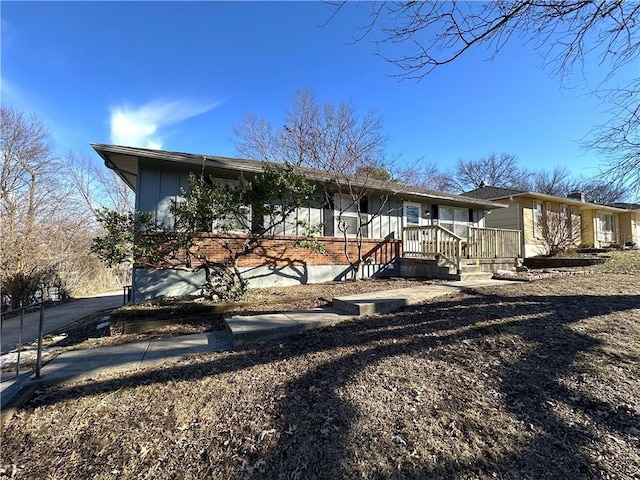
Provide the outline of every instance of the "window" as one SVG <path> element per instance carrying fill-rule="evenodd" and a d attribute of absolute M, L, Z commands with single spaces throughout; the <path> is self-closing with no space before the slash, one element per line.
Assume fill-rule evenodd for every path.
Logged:
<path fill-rule="evenodd" d="M 335 194 L 334 199 L 334 215 L 336 222 L 336 234 L 340 234 L 345 233 L 349 236 L 355 236 L 359 228 L 365 224 L 367 219 L 366 206 L 366 199 L 360 199 L 360 210 L 356 202 L 351 196 L 343 194 Z M 364 237 L 368 236 L 365 228 L 362 232 Z M 359 219 L 358 215 L 359 209 L 362 219 Z"/>
<path fill-rule="evenodd" d="M 463 238 L 467 237 L 469 222 L 469 210 L 465 208 L 458 208 L 439 206 L 439 219 L 438 224 L 444 228 Z"/>
<path fill-rule="evenodd" d="M 603 244 L 615 242 L 614 235 L 614 215 L 610 213 L 598 212 L 597 215 L 597 240 Z"/>
<path fill-rule="evenodd" d="M 251 208 L 247 206 L 241 206 L 239 209 L 239 216 L 231 214 L 219 219 L 213 221 L 212 230 L 213 231 L 246 232 L 251 224 Z"/>
<path fill-rule="evenodd" d="M 601 230 L 604 232 L 613 232 L 614 230 L 614 218 L 612 214 L 599 214 L 600 219 L 601 223 Z"/>
<path fill-rule="evenodd" d="M 251 229 L 252 213 L 251 205 L 240 205 L 237 207 L 228 208 L 220 204 L 221 200 L 217 200 L 213 203 L 216 205 L 215 212 L 211 212 L 213 217 L 211 223 L 210 228 L 212 232 L 226 232 L 243 233 Z M 216 179 L 212 181 L 211 177 L 206 177 L 205 182 L 214 189 L 210 194 L 214 196 L 219 195 L 224 195 L 222 189 L 227 187 L 235 189 L 238 182 L 233 180 L 224 180 Z M 221 211 L 227 214 L 221 215 Z"/>
<path fill-rule="evenodd" d="M 415 226 L 420 225 L 421 208 L 421 204 L 416 203 L 404 202 L 404 214 L 405 226 Z"/>
<path fill-rule="evenodd" d="M 534 201 L 533 216 L 533 233 L 535 238 L 542 238 L 542 232 L 543 210 L 543 203 L 538 201 Z"/>
<path fill-rule="evenodd" d="M 270 234 L 281 235 L 297 235 L 298 225 L 298 210 L 289 213 L 283 221 L 283 208 L 279 202 L 272 205 L 265 205 L 265 210 L 271 212 L 271 214 L 264 214 L 264 227 Z"/>

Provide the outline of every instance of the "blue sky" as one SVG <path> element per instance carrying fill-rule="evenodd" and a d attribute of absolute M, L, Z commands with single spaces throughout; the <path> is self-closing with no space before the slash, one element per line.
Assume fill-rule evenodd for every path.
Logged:
<path fill-rule="evenodd" d="M 391 136 L 388 153 L 406 163 L 422 160 L 447 168 L 460 158 L 471 159 L 504 152 L 516 155 L 521 166 L 533 169 L 565 166 L 577 174 L 593 175 L 601 160 L 577 144 L 595 126 L 608 120 L 605 108 L 583 88 L 562 89 L 559 80 L 550 76 L 531 46 L 512 43 L 491 62 L 489 52 L 476 52 L 436 71 L 420 82 L 393 78 L 396 68 L 375 55 L 376 46 L 368 41 L 350 42 L 366 19 L 367 5 L 350 4 L 335 18 L 323 27 L 331 12 L 326 4 L 314 2 L 92 2 L 1 2 L 2 27 L 1 90 L 3 104 L 38 116 L 51 132 L 56 150 L 63 154 L 71 150 L 97 159 L 88 143 L 112 143 L 225 156 L 236 156 L 232 133 L 245 111 L 262 116 L 279 126 L 295 88 L 311 89 L 322 102 L 352 101 L 361 113 L 373 108 L 383 116 L 386 132 Z M 586 65 L 587 76 L 591 78 L 592 66 Z M 603 74 L 593 71 L 593 79 Z"/>

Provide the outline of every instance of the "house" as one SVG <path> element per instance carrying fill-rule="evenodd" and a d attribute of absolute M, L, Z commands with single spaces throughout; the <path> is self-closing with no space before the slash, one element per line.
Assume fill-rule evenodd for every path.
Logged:
<path fill-rule="evenodd" d="M 624 245 L 640 248 L 640 204 L 636 203 L 615 203 L 610 206 L 624 209 L 626 211 L 619 214 L 620 233 L 623 237 Z"/>
<path fill-rule="evenodd" d="M 566 198 L 534 192 L 487 186 L 464 193 L 465 196 L 508 204 L 508 208 L 495 210 L 485 217 L 485 227 L 516 229 L 522 232 L 522 250 L 525 258 L 549 253 L 544 239 L 543 220 L 554 218 L 561 219 L 562 227 L 571 234 L 571 246 L 586 245 L 602 248 L 614 244 L 623 245 L 630 232 L 621 229 L 621 216 L 628 212 L 621 208 L 585 202 L 584 195 L 576 194 Z"/>
<path fill-rule="evenodd" d="M 471 269 L 489 271 L 514 265 L 515 258 L 520 256 L 519 232 L 484 229 L 486 212 L 503 208 L 502 204 L 487 200 L 443 193 L 396 184 L 372 182 L 361 212 L 369 222 L 363 241 L 364 276 L 416 276 L 425 275 L 458 278 Z M 249 179 L 264 168 L 260 161 L 99 144 L 91 145 L 105 162 L 135 193 L 135 210 L 151 212 L 158 222 L 170 221 L 170 205 L 188 185 L 187 179 L 189 172 L 199 173 L 203 169 L 217 178 L 232 182 L 242 176 Z M 298 210 L 296 215 L 313 224 L 322 225 L 322 233 L 318 238 L 328 253 L 324 255 L 293 247 L 299 237 L 294 225 L 285 226 L 268 240 L 270 256 L 244 256 L 239 266 L 250 286 L 266 286 L 321 282 L 346 278 L 351 271 L 344 255 L 345 239 L 338 230 L 335 206 L 341 202 L 343 192 L 335 191 L 333 201 Z M 201 282 L 191 271 L 158 269 L 135 265 L 133 273 L 133 297 L 135 301 L 160 295 L 184 294 L 196 290 Z M 220 254 L 215 243 L 224 236 L 228 242 L 237 239 L 238 249 L 242 246 L 243 231 L 233 233 L 205 232 L 199 238 L 200 245 L 211 257 Z M 321 183 L 328 181 L 328 174 L 313 170 L 304 170 L 309 181 Z M 357 214 L 346 209 L 339 221 L 358 222 Z M 355 244 L 351 238 L 347 238 L 346 247 L 353 255 Z M 248 215 L 252 214 L 252 207 L 247 205 Z"/>

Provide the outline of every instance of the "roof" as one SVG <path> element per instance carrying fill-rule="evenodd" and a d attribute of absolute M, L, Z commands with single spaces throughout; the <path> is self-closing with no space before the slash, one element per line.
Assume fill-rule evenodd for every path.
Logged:
<path fill-rule="evenodd" d="M 196 167 L 206 166 L 222 174 L 235 175 L 239 172 L 250 173 L 258 173 L 262 171 L 264 163 L 262 161 L 188 153 L 147 149 L 143 148 L 91 143 L 91 145 L 104 161 L 106 166 L 111 169 L 135 192 L 139 161 L 143 158 L 165 163 Z M 387 193 L 418 197 L 439 201 L 446 201 L 454 205 L 471 206 L 489 209 L 507 207 L 503 204 L 484 199 L 442 192 L 396 183 L 374 180 L 366 178 L 366 186 L 374 190 L 379 190 Z M 310 180 L 322 182 L 332 180 L 331 176 L 325 172 L 306 168 L 299 168 Z M 358 184 L 358 177 L 353 177 L 354 184 Z"/>
<path fill-rule="evenodd" d="M 527 191 L 497 187 L 486 186 L 464 193 L 464 195 L 491 201 L 498 201 L 510 199 L 517 197 L 527 196 L 546 201 L 551 201 L 576 206 L 583 210 L 590 210 L 595 209 L 606 210 L 616 212 L 621 212 L 625 209 L 614 206 L 610 206 L 581 201 L 577 199 L 552 195 L 537 192 Z"/>
<path fill-rule="evenodd" d="M 525 193 L 525 191 L 513 189 L 509 189 L 500 187 L 485 186 L 476 189 L 465 193 L 463 195 L 481 199 L 487 199 L 504 198 Z"/>
<path fill-rule="evenodd" d="M 640 210 L 640 204 L 638 203 L 617 202 L 610 205 L 611 206 L 628 210 Z"/>

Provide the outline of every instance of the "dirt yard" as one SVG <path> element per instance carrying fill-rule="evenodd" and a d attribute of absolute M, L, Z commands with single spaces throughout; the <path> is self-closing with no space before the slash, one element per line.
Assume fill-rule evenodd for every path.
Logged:
<path fill-rule="evenodd" d="M 568 275 L 484 289 L 473 293 L 441 298 L 391 314 L 368 317 L 273 343 L 240 350 L 206 355 L 117 378 L 99 377 L 90 382 L 44 389 L 11 420 L 2 433 L 1 477 L 117 479 L 199 478 L 266 479 L 356 478 L 371 479 L 417 478 L 497 479 L 640 479 L 640 252 L 622 252 L 590 274 Z"/>

